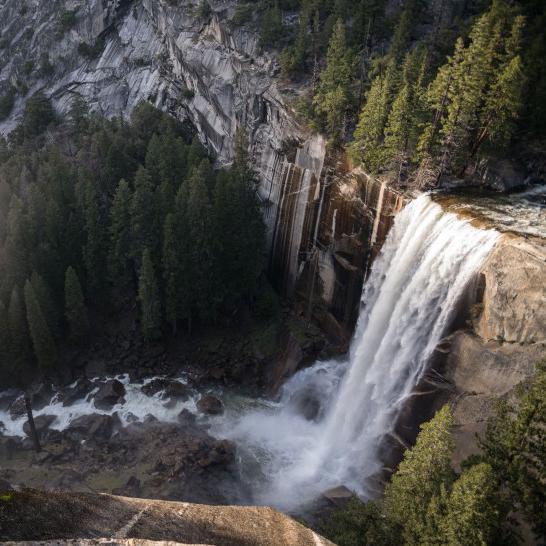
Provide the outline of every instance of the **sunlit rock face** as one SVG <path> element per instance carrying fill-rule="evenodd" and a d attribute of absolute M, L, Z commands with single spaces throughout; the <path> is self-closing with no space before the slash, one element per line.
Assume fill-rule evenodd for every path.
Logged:
<path fill-rule="evenodd" d="M 184 0 L 31 0 L 22 10 L 20 0 L 0 0 L 0 28 L 3 46 L 0 52 L 0 95 L 12 85 L 18 90 L 14 108 L 9 118 L 0 124 L 0 132 L 9 133 L 21 117 L 26 99 L 39 90 L 50 96 L 59 112 L 66 112 L 75 96 L 82 96 L 94 110 L 104 115 L 128 117 L 138 102 L 145 100 L 181 119 L 190 119 L 203 143 L 216 155 L 219 164 L 228 164 L 232 158 L 235 131 L 242 126 L 248 133 L 254 165 L 260 176 L 259 194 L 263 202 L 270 252 L 270 267 L 279 290 L 289 297 L 297 295 L 322 300 L 335 329 L 349 331 L 356 319 L 362 282 L 371 256 L 376 252 L 401 201 L 386 188 L 361 174 L 346 175 L 347 169 L 328 157 L 325 139 L 300 127 L 276 76 L 279 70 L 275 57 L 260 50 L 255 25 L 235 26 L 231 20 L 237 3 L 233 0 L 210 1 L 211 13 L 205 17 L 199 15 L 196 1 Z M 72 23 L 63 25 L 61 14 L 72 9 L 76 15 Z M 54 69 L 47 74 L 41 69 L 47 57 Z M 84 53 L 82 43 L 94 49 L 95 56 Z"/>

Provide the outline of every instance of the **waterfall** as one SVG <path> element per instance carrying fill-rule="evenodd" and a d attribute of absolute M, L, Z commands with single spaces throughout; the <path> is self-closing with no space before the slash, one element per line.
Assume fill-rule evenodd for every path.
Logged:
<path fill-rule="evenodd" d="M 284 386 L 279 404 L 265 403 L 237 415 L 228 413 L 216 432 L 236 441 L 240 447 L 242 465 L 241 472 L 254 486 L 256 501 L 290 510 L 315 497 L 328 488 L 344 484 L 366 497 L 364 482 L 381 468 L 378 452 L 385 435 L 392 431 L 400 411 L 426 369 L 430 356 L 450 325 L 457 303 L 499 236 L 497 232 L 479 229 L 452 213 L 446 212 L 424 194 L 406 206 L 397 216 L 380 254 L 375 261 L 362 293 L 362 308 L 348 357 L 345 361 L 320 362 L 298 373 Z"/>

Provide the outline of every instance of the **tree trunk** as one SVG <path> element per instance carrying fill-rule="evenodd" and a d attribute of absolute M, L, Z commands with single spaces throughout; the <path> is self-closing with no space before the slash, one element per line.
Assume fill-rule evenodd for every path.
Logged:
<path fill-rule="evenodd" d="M 35 451 L 38 453 L 41 451 L 41 447 L 39 441 L 38 435 L 35 426 L 33 415 L 31 402 L 30 397 L 26 392 L 24 397 L 27 414 L 30 430 L 30 435 L 33 441 Z"/>

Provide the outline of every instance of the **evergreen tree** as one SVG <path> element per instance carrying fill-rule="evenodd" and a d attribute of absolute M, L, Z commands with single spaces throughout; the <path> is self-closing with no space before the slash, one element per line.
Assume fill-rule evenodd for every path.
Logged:
<path fill-rule="evenodd" d="M 84 181 L 84 217 L 86 240 L 84 247 L 84 258 L 87 286 L 89 293 L 98 296 L 103 286 L 105 263 L 105 224 L 101 213 L 100 198 L 96 186 L 90 177 Z"/>
<path fill-rule="evenodd" d="M 274 44 L 282 34 L 283 29 L 282 18 L 282 14 L 279 8 L 279 3 L 275 0 L 272 6 L 266 10 L 262 18 L 260 41 L 260 45 L 263 47 L 268 47 Z"/>
<path fill-rule="evenodd" d="M 61 315 L 49 287 L 45 282 L 42 277 L 35 272 L 33 272 L 31 278 L 31 283 L 40 307 L 47 322 L 48 327 L 53 336 L 56 338 L 60 335 Z"/>
<path fill-rule="evenodd" d="M 352 102 L 351 88 L 354 60 L 351 52 L 346 43 L 345 27 L 341 19 L 335 25 L 328 49 L 326 67 L 320 76 L 320 82 L 313 101 L 314 106 L 328 133 L 337 143 L 344 133 L 346 113 Z"/>
<path fill-rule="evenodd" d="M 471 467 L 462 474 L 455 482 L 446 504 L 445 514 L 440 525 L 441 534 L 435 538 L 445 537 L 445 543 L 449 545 L 468 546 L 498 544 L 499 533 L 501 525 L 507 514 L 499 502 L 497 490 L 498 489 L 497 478 L 490 465 L 482 463 Z"/>
<path fill-rule="evenodd" d="M 546 362 L 537 364 L 535 376 L 531 382 L 521 385 L 517 390 L 515 400 L 499 400 L 495 415 L 489 420 L 482 446 L 486 460 L 492 467 L 495 475 L 501 477 L 508 487 L 504 490 L 511 505 L 519 503 L 522 511 L 539 537 L 546 538 L 546 517 L 544 510 L 546 499 L 544 484 L 546 473 Z"/>
<path fill-rule="evenodd" d="M 89 321 L 88 314 L 81 286 L 77 275 L 73 267 L 70 266 L 67 270 L 65 276 L 65 314 L 70 333 L 71 340 L 78 341 L 83 339 L 87 336 L 89 329 Z"/>
<path fill-rule="evenodd" d="M 259 278 L 265 266 L 265 229 L 256 192 L 257 176 L 251 166 L 248 154 L 248 143 L 245 133 L 239 130 L 236 136 L 235 159 L 232 169 L 218 177 L 215 190 L 214 211 L 217 247 L 216 252 L 216 275 L 220 289 L 219 299 L 225 308 L 231 312 L 241 303 L 245 296 L 252 296 L 256 291 Z"/>
<path fill-rule="evenodd" d="M 32 284 L 27 280 L 25 284 L 24 291 L 27 320 L 35 355 L 40 367 L 44 369 L 51 368 L 57 363 L 57 353 L 54 341 L 33 289 Z"/>
<path fill-rule="evenodd" d="M 118 289 L 124 290 L 130 282 L 131 278 L 131 270 L 129 258 L 131 251 L 131 192 L 128 184 L 123 178 L 119 183 L 116 189 L 110 210 L 109 237 L 108 267 L 111 283 Z"/>
<path fill-rule="evenodd" d="M 151 341 L 160 337 L 161 331 L 161 304 L 158 285 L 156 279 L 155 273 L 150 251 L 149 249 L 145 249 L 143 253 L 141 269 L 140 268 L 138 298 L 140 303 L 141 315 L 141 329 L 143 337 L 147 341 Z"/>
<path fill-rule="evenodd" d="M 181 308 L 181 292 L 184 288 L 179 285 L 182 279 L 180 270 L 183 266 L 184 256 L 180 254 L 180 237 L 184 235 L 178 231 L 180 219 L 177 219 L 176 213 L 171 213 L 167 215 L 165 222 L 163 240 L 163 253 L 162 257 L 163 275 L 165 290 L 165 313 L 167 321 L 172 325 L 174 335 L 177 331 L 177 322 L 182 313 Z"/>
<path fill-rule="evenodd" d="M 0 377 L 4 377 L 4 374 L 12 374 L 12 366 L 9 347 L 10 343 L 10 336 L 7 310 L 3 302 L 0 299 Z"/>
<path fill-rule="evenodd" d="M 205 178 L 201 169 L 197 167 L 188 181 L 188 199 L 187 206 L 188 234 L 191 245 L 189 254 L 190 268 L 190 284 L 194 291 L 194 304 L 202 321 L 215 320 L 216 316 L 217 294 L 214 277 L 215 267 L 214 257 L 215 253 L 215 243 L 214 234 L 211 229 L 213 216 Z"/>
<path fill-rule="evenodd" d="M 156 201 L 149 172 L 144 167 L 140 167 L 137 172 L 135 179 L 135 187 L 130 206 L 131 223 L 132 251 L 133 260 L 140 260 L 145 249 L 157 249 L 159 241 L 157 234 L 157 224 Z"/>
<path fill-rule="evenodd" d="M 350 148 L 351 155 L 356 162 L 362 162 L 366 168 L 372 171 L 377 171 L 383 162 L 382 137 L 388 113 L 388 106 L 386 98 L 385 85 L 384 78 L 378 76 L 374 80 L 368 93 L 366 101 L 361 111 L 358 124 L 354 134 L 354 140 Z"/>
<path fill-rule="evenodd" d="M 392 479 L 385 489 L 384 508 L 386 515 L 396 524 L 402 527 L 404 544 L 420 544 L 421 536 L 425 534 L 427 526 L 427 509 L 433 497 L 440 495 L 442 486 L 446 487 L 451 483 L 453 475 L 450 464 L 453 445 L 451 430 L 453 423 L 453 418 L 448 406 L 444 406 L 431 421 L 422 425 L 415 446 L 404 453 L 404 457 Z"/>
<path fill-rule="evenodd" d="M 31 343 L 25 311 L 18 289 L 14 286 L 10 299 L 8 310 L 8 323 L 10 342 L 9 346 L 10 358 L 13 370 L 23 370 L 29 363 L 32 357 L 30 343 Z"/>

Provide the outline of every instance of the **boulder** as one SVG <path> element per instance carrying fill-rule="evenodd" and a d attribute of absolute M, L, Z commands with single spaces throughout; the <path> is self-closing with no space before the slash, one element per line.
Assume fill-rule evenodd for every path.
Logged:
<path fill-rule="evenodd" d="M 224 410 L 223 403 L 216 397 L 212 395 L 204 395 L 197 403 L 197 408 L 203 413 L 209 415 L 218 415 L 222 414 Z"/>
<path fill-rule="evenodd" d="M 196 423 L 196 416 L 186 409 L 184 409 L 179 413 L 178 417 L 178 421 L 181 425 L 186 426 L 194 426 Z"/>
<path fill-rule="evenodd" d="M 165 378 L 155 378 L 141 388 L 142 392 L 148 396 L 152 396 L 163 391 L 162 398 L 177 401 L 184 401 L 188 399 L 190 395 L 190 389 L 184 384 L 179 381 Z"/>
<path fill-rule="evenodd" d="M 125 394 L 126 393 L 125 388 L 121 382 L 115 379 L 113 380 L 109 380 L 100 386 L 98 391 L 94 397 L 94 404 L 96 408 L 106 410 L 110 409 L 115 405 L 122 402 Z"/>
<path fill-rule="evenodd" d="M 42 383 L 31 395 L 31 401 L 32 407 L 34 411 L 40 410 L 49 405 L 55 393 L 51 384 L 47 383 Z"/>
<path fill-rule="evenodd" d="M 88 393 L 92 390 L 93 384 L 87 378 L 83 378 L 78 380 L 74 386 L 67 387 L 63 392 L 61 396 L 63 405 L 65 407 L 73 405 L 77 401 L 82 399 L 86 397 Z"/>
<path fill-rule="evenodd" d="M 23 396 L 20 397 L 13 401 L 9 408 L 9 413 L 12 419 L 15 420 L 25 415 L 26 411 L 25 401 Z"/>
<path fill-rule="evenodd" d="M 119 425 L 119 419 L 115 413 L 114 416 L 95 414 L 81 416 L 73 421 L 72 421 L 68 429 L 69 432 L 92 438 L 104 440 L 110 438 L 113 432 L 115 427 Z"/>
<path fill-rule="evenodd" d="M 40 437 L 45 432 L 56 419 L 56 416 L 52 415 L 40 415 L 36 417 L 35 416 L 34 421 L 35 427 L 38 434 Z M 23 430 L 27 436 L 30 436 L 30 425 L 28 419 L 23 426 Z"/>
<path fill-rule="evenodd" d="M 12 486 L 9 482 L 5 480 L 0 478 L 0 492 L 5 492 L 12 491 L 14 490 Z"/>
<path fill-rule="evenodd" d="M 343 507 L 355 494 L 345 486 L 339 486 L 328 490 L 322 493 L 322 496 L 337 507 Z"/>

